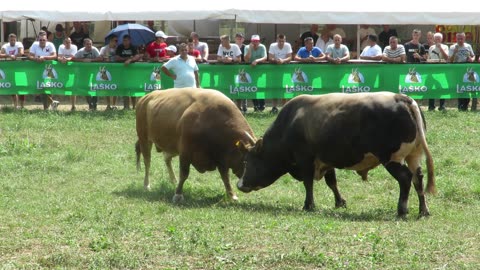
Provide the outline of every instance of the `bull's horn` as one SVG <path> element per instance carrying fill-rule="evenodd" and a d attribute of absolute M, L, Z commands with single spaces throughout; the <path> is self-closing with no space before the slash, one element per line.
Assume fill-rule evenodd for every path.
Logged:
<path fill-rule="evenodd" d="M 245 133 L 250 140 L 251 140 L 252 144 L 255 144 L 256 142 L 254 138 L 246 131 L 245 132 Z"/>

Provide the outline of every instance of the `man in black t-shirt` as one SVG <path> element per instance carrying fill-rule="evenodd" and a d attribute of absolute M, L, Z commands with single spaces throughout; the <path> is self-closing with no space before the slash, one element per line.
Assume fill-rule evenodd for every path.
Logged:
<path fill-rule="evenodd" d="M 425 61 L 425 60 L 424 56 L 426 52 L 424 46 L 420 43 L 421 31 L 422 30 L 414 29 L 412 33 L 412 40 L 404 44 L 405 51 L 406 55 L 406 62 L 409 63 L 419 63 Z"/>

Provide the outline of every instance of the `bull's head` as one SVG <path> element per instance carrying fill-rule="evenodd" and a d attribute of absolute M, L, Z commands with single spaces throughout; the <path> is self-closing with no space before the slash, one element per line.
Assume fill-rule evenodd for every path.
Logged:
<path fill-rule="evenodd" d="M 238 145 L 239 149 L 244 153 L 245 157 L 244 161 L 245 167 L 243 175 L 237 184 L 237 188 L 243 192 L 249 193 L 248 192 L 264 188 L 275 182 L 279 177 L 287 172 L 287 166 L 281 166 L 284 164 L 278 164 L 282 159 L 277 155 L 276 151 L 282 148 L 274 145 L 267 147 L 264 143 L 264 139 L 260 138 L 252 145 L 245 144 L 241 141 Z M 272 152 L 272 147 L 274 148 Z"/>

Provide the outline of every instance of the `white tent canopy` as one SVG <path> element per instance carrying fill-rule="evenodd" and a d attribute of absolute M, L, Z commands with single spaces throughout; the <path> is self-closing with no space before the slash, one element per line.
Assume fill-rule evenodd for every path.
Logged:
<path fill-rule="evenodd" d="M 417 24 L 474 25 L 480 24 L 480 6 L 473 1 L 463 1 L 461 5 L 439 5 L 437 1 L 418 1 L 406 0 L 396 3 L 389 3 L 383 0 L 373 0 L 363 3 L 356 0 L 346 0 L 329 5 L 316 1 L 289 4 L 282 2 L 278 3 L 266 1 L 250 0 L 241 1 L 234 6 L 233 1 L 203 1 L 183 0 L 180 5 L 163 4 L 143 2 L 139 5 L 123 5 L 118 3 L 114 5 L 107 1 L 85 0 L 76 5 L 49 5 L 39 1 L 25 0 L 20 4 L 14 1 L 7 1 L 0 6 L 0 19 L 4 21 L 12 21 L 26 19 L 32 19 L 46 21 L 106 21 L 135 20 L 193 20 L 216 19 L 233 19 L 239 22 L 285 24 L 309 24 L 313 23 L 324 24 Z"/>

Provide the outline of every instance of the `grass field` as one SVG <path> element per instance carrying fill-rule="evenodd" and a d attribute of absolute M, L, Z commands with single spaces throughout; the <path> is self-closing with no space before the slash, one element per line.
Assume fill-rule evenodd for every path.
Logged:
<path fill-rule="evenodd" d="M 17 111 L 3 109 L 0 113 L 0 269 L 293 269 L 480 269 L 480 113 L 461 113 L 451 109 L 446 112 L 425 112 L 427 123 L 427 137 L 435 163 L 438 194 L 427 198 L 431 214 L 429 218 L 417 219 L 418 201 L 413 188 L 410 194 L 409 214 L 406 220 L 396 219 L 396 207 L 399 191 L 398 183 L 381 167 L 369 172 L 369 182 L 364 182 L 352 171 L 337 172 L 340 190 L 347 201 L 348 209 L 335 209 L 333 195 L 323 181 L 315 183 L 316 211 L 308 212 L 301 211 L 305 194 L 303 185 L 287 175 L 268 188 L 249 194 L 238 193 L 240 202 L 226 201 L 223 185 L 217 172 L 199 174 L 193 168 L 184 188 L 185 202 L 180 205 L 171 204 L 175 186 L 169 183 L 162 156 L 154 153 L 151 173 L 152 191 L 143 191 L 143 171 L 136 173 L 134 146 L 136 139 L 134 111 L 94 112 L 44 112 L 39 110 Z M 261 136 L 274 118 L 271 114 L 251 114 L 246 116 L 257 136 Z"/>

